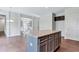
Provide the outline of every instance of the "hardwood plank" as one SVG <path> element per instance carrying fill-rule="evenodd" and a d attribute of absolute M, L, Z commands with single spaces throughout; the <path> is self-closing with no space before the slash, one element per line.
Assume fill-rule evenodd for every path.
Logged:
<path fill-rule="evenodd" d="M 7 38 L 3 35 L 3 37 L 1 34 L 0 39 L 0 52 L 25 52 L 26 50 L 25 40 L 20 36 L 13 37 Z"/>
<path fill-rule="evenodd" d="M 59 52 L 79 52 L 79 41 L 72 40 L 68 39 L 62 39 L 60 48 L 56 51 Z"/>

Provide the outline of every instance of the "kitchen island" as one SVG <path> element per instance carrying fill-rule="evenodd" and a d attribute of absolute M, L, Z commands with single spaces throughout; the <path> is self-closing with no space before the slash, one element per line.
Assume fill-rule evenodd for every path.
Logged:
<path fill-rule="evenodd" d="M 37 33 L 34 32 L 34 35 L 28 35 L 27 38 L 27 52 L 53 52 L 57 50 L 60 46 L 61 42 L 61 31 L 53 31 L 47 30 L 43 30 L 41 31 L 40 31 Z"/>

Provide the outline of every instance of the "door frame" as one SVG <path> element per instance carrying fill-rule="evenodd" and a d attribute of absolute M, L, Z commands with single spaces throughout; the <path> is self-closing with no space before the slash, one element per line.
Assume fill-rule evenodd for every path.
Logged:
<path fill-rule="evenodd" d="M 6 36 L 6 32 L 5 34 L 6 28 L 6 15 L 0 14 L 1 17 L 2 15 L 5 19 L 4 20 L 4 29 L 3 27 L 4 31 L 4 35 Z"/>

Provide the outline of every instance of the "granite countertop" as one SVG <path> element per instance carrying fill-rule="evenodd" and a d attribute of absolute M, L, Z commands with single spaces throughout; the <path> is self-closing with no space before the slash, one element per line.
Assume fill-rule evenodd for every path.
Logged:
<path fill-rule="evenodd" d="M 39 37 L 40 37 L 54 33 L 59 32 L 61 31 L 57 31 L 45 30 L 41 30 L 38 32 L 34 32 L 34 35 L 38 36 Z"/>

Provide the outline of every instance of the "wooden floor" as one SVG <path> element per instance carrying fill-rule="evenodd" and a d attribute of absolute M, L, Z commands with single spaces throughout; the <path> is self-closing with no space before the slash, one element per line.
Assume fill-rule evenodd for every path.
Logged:
<path fill-rule="evenodd" d="M 24 39 L 20 36 L 8 38 L 5 37 L 4 34 L 0 34 L 0 52 L 25 52 L 26 50 L 26 44 L 25 46 L 26 40 Z M 75 41 L 67 39 L 62 39 L 60 48 L 56 51 L 59 52 L 79 52 L 79 41 Z"/>
<path fill-rule="evenodd" d="M 4 34 L 0 34 L 0 52 L 22 52 L 26 51 L 25 40 L 20 36 L 8 38 L 5 37 Z"/>
<path fill-rule="evenodd" d="M 60 48 L 56 51 L 59 52 L 79 52 L 79 41 L 77 41 L 66 39 L 62 39 Z"/>

